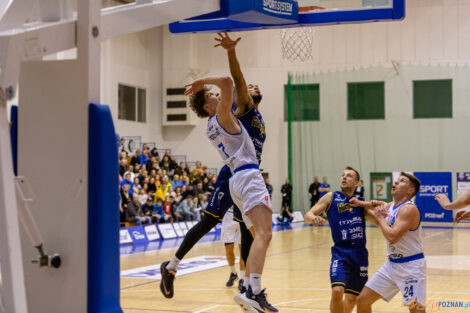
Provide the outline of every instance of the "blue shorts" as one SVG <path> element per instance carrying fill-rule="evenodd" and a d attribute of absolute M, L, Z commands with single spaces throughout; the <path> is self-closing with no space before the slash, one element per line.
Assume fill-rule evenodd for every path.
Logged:
<path fill-rule="evenodd" d="M 229 184 L 229 180 L 232 174 L 228 166 L 224 165 L 221 169 L 217 177 L 214 190 L 211 195 L 209 202 L 204 212 L 222 221 L 223 217 L 227 211 L 231 206 L 234 206 L 234 212 L 239 210 L 235 205 L 230 194 Z"/>
<path fill-rule="evenodd" d="M 331 287 L 340 286 L 344 287 L 344 292 L 358 296 L 368 280 L 368 252 L 366 248 L 352 248 L 333 246 L 331 250 L 332 254 L 330 269 Z"/>

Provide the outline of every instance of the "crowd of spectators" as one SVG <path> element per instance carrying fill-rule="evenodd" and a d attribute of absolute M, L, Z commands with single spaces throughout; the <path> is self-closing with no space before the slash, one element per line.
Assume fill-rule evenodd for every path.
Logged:
<path fill-rule="evenodd" d="M 216 174 L 206 172 L 207 168 L 197 161 L 194 168 L 184 162 L 177 162 L 176 156 L 171 156 L 169 149 L 161 156 L 156 148 L 151 149 L 144 144 L 141 150 L 136 150 L 132 156 L 120 146 L 119 159 L 119 177 L 121 201 L 120 206 L 120 213 L 121 222 L 135 223 L 139 225 L 143 223 L 161 223 L 194 220 L 199 221 L 206 207 L 216 181 Z"/>

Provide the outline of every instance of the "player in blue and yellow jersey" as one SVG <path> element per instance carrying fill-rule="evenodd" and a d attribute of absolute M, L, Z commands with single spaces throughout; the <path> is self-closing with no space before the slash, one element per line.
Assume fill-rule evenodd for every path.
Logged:
<path fill-rule="evenodd" d="M 329 192 L 324 195 L 311 209 L 305 216 L 305 222 L 317 226 L 326 223 L 325 219 L 321 217 L 322 212 L 326 212 L 331 231 L 334 244 L 331 250 L 332 254 L 330 269 L 330 274 L 332 293 L 330 304 L 330 313 L 351 313 L 355 305 L 357 297 L 360 293 L 368 279 L 368 252 L 366 248 L 365 219 L 366 212 L 364 208 L 360 207 L 353 208 L 348 202 L 354 197 L 354 191 L 358 184 L 360 179 L 359 173 L 351 167 L 346 167 L 342 174 L 340 183 L 341 191 Z"/>

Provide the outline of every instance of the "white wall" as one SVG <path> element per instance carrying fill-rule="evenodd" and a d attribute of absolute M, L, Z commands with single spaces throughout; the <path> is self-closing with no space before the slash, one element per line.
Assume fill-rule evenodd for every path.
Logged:
<path fill-rule="evenodd" d="M 314 58 L 311 62 L 293 64 L 281 58 L 279 30 L 273 30 L 233 33 L 233 37 L 243 36 L 237 48 L 237 54 L 247 81 L 258 83 L 264 95 L 260 109 L 267 125 L 267 138 L 262 166 L 270 175 L 275 192 L 273 202 L 276 209 L 280 206 L 279 190 L 287 174 L 287 142 L 286 125 L 283 121 L 283 109 L 284 101 L 283 86 L 287 81 L 287 71 L 314 73 L 364 69 L 378 65 L 391 69 L 393 60 L 403 65 L 423 65 L 416 74 L 424 78 L 434 77 L 435 65 L 461 66 L 468 63 L 470 56 L 470 23 L 468 19 L 470 8 L 470 0 L 408 0 L 407 5 L 407 16 L 404 21 L 396 22 L 316 27 L 313 51 Z M 117 131 L 122 135 L 141 135 L 144 140 L 155 141 L 160 147 L 171 148 L 176 154 L 186 154 L 192 160 L 201 160 L 211 167 L 220 167 L 221 161 L 204 136 L 205 121 L 193 126 L 181 126 L 161 127 L 162 96 L 162 85 L 182 86 L 191 80 L 189 73 L 191 69 L 212 75 L 229 75 L 226 53 L 220 48 L 214 48 L 214 34 L 170 34 L 166 27 L 162 30 L 152 30 L 112 41 L 109 47 L 103 49 L 107 61 L 103 61 L 103 86 L 107 86 L 103 102 L 112 105 L 115 118 L 117 110 L 117 82 L 124 79 L 129 83 L 148 85 L 148 123 L 144 125 L 116 120 Z M 331 80 L 333 97 L 344 100 L 344 94 L 338 91 Z M 445 127 L 447 133 L 452 133 L 452 126 L 440 121 L 433 121 L 437 125 Z M 377 169 L 395 164 L 384 160 Z M 321 118 L 327 124 L 331 116 L 322 114 Z M 410 165 L 419 167 L 420 163 L 414 162 Z M 460 167 L 461 159 L 454 165 Z M 322 102 L 322 108 L 330 104 Z M 416 125 L 428 122 L 418 121 Z M 458 88 L 466 90 L 464 85 Z M 408 95 L 396 95 L 403 98 Z M 386 108 L 393 111 L 393 107 Z"/>

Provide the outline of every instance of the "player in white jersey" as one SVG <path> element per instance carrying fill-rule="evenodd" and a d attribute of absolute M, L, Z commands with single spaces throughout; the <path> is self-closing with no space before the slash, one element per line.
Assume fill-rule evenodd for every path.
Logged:
<path fill-rule="evenodd" d="M 393 202 L 389 203 L 374 200 L 367 202 L 351 199 L 351 206 L 375 206 L 374 212 L 378 225 L 387 241 L 387 247 L 388 259 L 366 284 L 357 299 L 357 313 L 371 313 L 372 304 L 381 298 L 388 302 L 401 290 L 403 297 L 403 304 L 408 306 L 411 313 L 425 312 L 426 290 L 426 264 L 423 252 L 421 234 L 422 230 L 420 213 L 417 207 L 410 201 L 420 189 L 420 181 L 413 175 L 402 172 L 392 188 Z"/>
<path fill-rule="evenodd" d="M 453 202 L 450 202 L 449 198 L 444 194 L 439 194 L 435 196 L 435 198 L 443 209 L 450 210 L 458 210 L 470 206 L 470 189 L 465 192 Z M 468 208 L 457 212 L 455 219 L 456 222 L 460 222 L 464 219 L 470 219 L 470 210 Z"/>
<path fill-rule="evenodd" d="M 188 85 L 185 94 L 191 96 L 190 108 L 201 118 L 209 117 L 206 133 L 212 145 L 218 150 L 223 161 L 230 169 L 233 174 L 229 181 L 231 197 L 242 212 L 247 227 L 253 226 L 256 234 L 249 255 L 247 265 L 250 269 L 250 282 L 247 292 L 240 295 L 237 303 L 243 306 L 246 310 L 262 312 L 278 312 L 278 310 L 268 303 L 264 292 L 261 288 L 261 278 L 267 251 L 272 235 L 272 210 L 270 198 L 259 169 L 258 161 L 253 143 L 247 132 L 232 112 L 233 90 L 233 80 L 229 77 L 215 77 L 199 79 Z M 220 96 L 209 91 L 204 85 L 215 85 L 221 90 Z"/>

